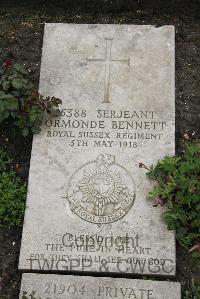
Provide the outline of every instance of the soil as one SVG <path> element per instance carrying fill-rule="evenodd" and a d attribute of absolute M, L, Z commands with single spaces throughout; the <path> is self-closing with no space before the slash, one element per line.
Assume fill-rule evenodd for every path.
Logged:
<path fill-rule="evenodd" d="M 200 64 L 200 1 L 164 1 L 169 3 L 162 5 L 162 1 L 149 1 L 153 5 L 149 6 L 148 1 L 103 1 L 97 0 L 93 2 L 88 0 L 80 1 L 18 1 L 6 1 L 2 0 L 0 10 L 0 48 L 11 53 L 16 61 L 27 64 L 31 71 L 31 75 L 37 89 L 38 86 L 44 22 L 90 23 L 145 24 L 152 24 L 158 26 L 169 24 L 174 25 L 176 29 L 176 152 L 181 153 L 187 144 L 196 139 L 200 139 L 200 86 L 198 77 Z M 8 228 L 0 228 L 0 298 L 18 298 L 20 283 L 20 274 L 17 269 L 22 228 Z M 14 160 L 14 165 L 18 164 L 17 172 L 27 182 L 31 151 L 32 137 L 24 138 L 9 125 L 5 124 L 0 129 L 0 147 L 5 148 Z M 174 281 L 187 281 L 193 277 L 200 285 L 200 272 L 195 262 L 184 249 L 177 245 L 177 274 Z"/>

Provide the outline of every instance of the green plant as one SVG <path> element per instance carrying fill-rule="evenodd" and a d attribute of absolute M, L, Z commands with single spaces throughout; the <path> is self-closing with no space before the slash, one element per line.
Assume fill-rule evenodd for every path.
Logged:
<path fill-rule="evenodd" d="M 195 285 L 194 280 L 193 278 L 190 283 L 190 281 L 189 280 L 186 284 L 186 282 L 182 284 L 182 298 L 185 299 L 200 299 L 200 286 Z"/>
<path fill-rule="evenodd" d="M 156 180 L 157 183 L 149 194 L 149 198 L 154 199 L 154 206 L 161 205 L 167 205 L 167 211 L 162 214 L 170 230 L 175 230 L 178 241 L 194 255 L 200 261 L 200 184 L 200 144 L 196 143 L 188 146 L 188 148 L 182 156 L 166 157 L 158 162 L 156 165 L 149 168 L 142 163 L 139 166 L 148 170 L 147 176 L 151 179 Z"/>
<path fill-rule="evenodd" d="M 33 91 L 33 85 L 30 79 L 29 71 L 24 65 L 18 64 L 13 64 L 11 59 L 7 59 L 1 64 L 0 69 L 0 124 L 7 119 L 11 119 L 14 120 L 14 124 L 19 128 L 24 136 L 27 136 L 30 132 L 35 133 L 39 133 L 41 129 L 41 125 L 46 112 L 47 113 L 53 115 L 58 115 L 60 112 L 58 107 L 61 103 L 60 99 L 53 97 L 44 97 L 36 92 Z"/>
<path fill-rule="evenodd" d="M 8 226 L 12 226 L 21 225 L 23 220 L 24 213 L 25 207 L 25 202 L 27 190 L 26 186 L 11 168 L 11 161 L 7 154 L 2 150 L 0 148 L 0 225 Z"/>

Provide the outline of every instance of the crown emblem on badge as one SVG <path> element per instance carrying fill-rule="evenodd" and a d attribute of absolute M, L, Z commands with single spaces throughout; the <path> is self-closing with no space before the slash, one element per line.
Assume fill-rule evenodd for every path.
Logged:
<path fill-rule="evenodd" d="M 70 179 L 68 186 L 68 200 L 71 210 L 78 216 L 86 221 L 99 224 L 113 222 L 123 217 L 128 211 L 134 202 L 135 196 L 135 185 L 132 178 L 126 169 L 115 163 L 115 157 L 110 155 L 104 155 L 100 154 L 97 159 L 84 165 L 75 172 Z"/>

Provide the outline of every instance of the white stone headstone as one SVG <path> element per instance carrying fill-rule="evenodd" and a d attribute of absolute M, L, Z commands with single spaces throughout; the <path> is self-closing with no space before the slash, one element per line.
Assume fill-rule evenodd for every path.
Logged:
<path fill-rule="evenodd" d="M 161 217 L 163 207 L 153 207 L 152 202 L 147 200 L 147 194 L 152 188 L 152 183 L 148 179 L 144 169 L 139 169 L 139 162 L 150 165 L 166 155 L 174 155 L 174 133 L 175 129 L 174 94 L 174 26 L 167 26 L 156 28 L 152 26 L 113 25 L 45 24 L 40 83 L 40 92 L 44 95 L 55 96 L 62 99 L 62 116 L 57 118 L 47 118 L 40 134 L 34 136 L 29 179 L 29 187 L 19 266 L 20 270 L 112 272 L 163 275 L 174 275 L 176 266 L 175 257 L 175 242 L 174 233 L 168 230 Z"/>
<path fill-rule="evenodd" d="M 63 299 L 75 299 L 79 298 L 92 299 L 107 299 L 111 298 L 126 299 L 181 299 L 181 290 L 180 283 L 172 282 L 159 281 L 126 279 L 102 277 L 75 276 L 69 275 L 40 274 L 23 274 L 22 279 L 21 290 L 19 299 L 22 299 L 23 293 L 28 299 L 31 293 L 35 299 L 52 299 L 56 298 Z"/>

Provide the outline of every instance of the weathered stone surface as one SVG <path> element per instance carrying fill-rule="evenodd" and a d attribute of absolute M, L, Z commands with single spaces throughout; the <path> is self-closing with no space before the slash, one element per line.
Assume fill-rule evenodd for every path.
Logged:
<path fill-rule="evenodd" d="M 34 298 L 39 299 L 68 298 L 72 299 L 79 298 L 95 299 L 99 298 L 104 299 L 112 298 L 137 299 L 181 299 L 181 290 L 180 283 L 172 282 L 159 281 L 126 279 L 116 278 L 100 277 L 78 276 L 66 275 L 44 274 L 23 274 L 21 287 L 20 298 L 21 299 L 24 292 L 28 295 L 35 291 Z"/>
<path fill-rule="evenodd" d="M 175 245 L 174 232 L 168 231 L 161 218 L 163 207 L 153 207 L 151 202 L 146 199 L 148 191 L 152 188 L 152 184 L 146 177 L 145 170 L 138 167 L 140 162 L 150 165 L 166 154 L 174 155 L 174 29 L 171 25 L 158 28 L 151 26 L 51 24 L 46 24 L 45 29 L 40 82 L 40 92 L 46 95 L 57 96 L 63 100 L 62 117 L 55 119 L 47 119 L 43 126 L 41 134 L 34 136 L 29 181 L 29 187 L 19 267 L 23 270 L 41 270 L 110 272 L 167 275 L 175 275 Z"/>

